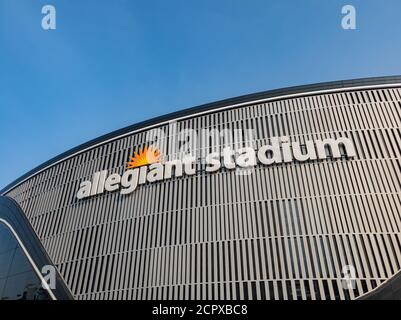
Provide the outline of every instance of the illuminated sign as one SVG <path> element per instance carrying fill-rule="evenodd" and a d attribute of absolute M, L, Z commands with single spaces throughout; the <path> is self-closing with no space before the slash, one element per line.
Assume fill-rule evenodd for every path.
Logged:
<path fill-rule="evenodd" d="M 206 165 L 205 171 L 209 173 L 225 168 L 231 170 L 238 168 L 252 168 L 259 164 L 270 165 L 297 161 L 302 162 L 312 160 L 322 160 L 330 157 L 334 159 L 341 158 L 342 154 L 350 158 L 356 155 L 352 141 L 347 138 L 330 139 L 311 141 L 306 141 L 302 149 L 299 142 L 290 142 L 286 136 L 278 138 L 271 138 L 271 145 L 265 145 L 256 150 L 250 147 L 235 149 L 228 147 L 223 148 L 222 152 L 214 152 L 207 155 L 204 160 Z M 196 158 L 190 155 L 177 160 L 162 162 L 160 152 L 155 148 L 151 146 L 142 150 L 132 156 L 127 164 L 127 170 L 121 175 L 117 173 L 108 174 L 108 169 L 94 173 L 91 181 L 85 181 L 81 183 L 76 198 L 81 199 L 96 195 L 102 194 L 106 191 L 111 192 L 119 190 L 122 195 L 131 194 L 140 184 L 151 183 L 185 175 L 190 176 L 196 174 Z"/>

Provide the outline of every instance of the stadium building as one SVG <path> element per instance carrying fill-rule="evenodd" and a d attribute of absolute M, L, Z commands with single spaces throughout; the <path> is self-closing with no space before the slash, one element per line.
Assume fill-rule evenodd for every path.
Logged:
<path fill-rule="evenodd" d="M 170 299 L 189 300 L 212 299 L 302 300 L 397 299 L 401 299 L 401 142 L 401 76 L 331 82 L 263 92 L 199 106 L 152 119 L 105 135 L 66 152 L 32 170 L 0 191 L 0 299 Z"/>

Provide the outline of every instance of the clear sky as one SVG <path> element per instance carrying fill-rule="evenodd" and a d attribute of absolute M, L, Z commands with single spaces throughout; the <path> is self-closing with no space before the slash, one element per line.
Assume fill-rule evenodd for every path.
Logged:
<path fill-rule="evenodd" d="M 149 118 L 193 106 L 239 95 L 288 86 L 352 78 L 401 74 L 401 0 L 395 0 L 202 0 L 45 0 L 0 0 L 0 189 L 34 167 L 75 146 L 106 133 Z M 341 7 L 346 4 L 355 5 L 357 17 L 357 30 L 342 30 L 341 25 Z M 56 30 L 42 30 L 42 7 L 48 3 L 56 7 Z"/>

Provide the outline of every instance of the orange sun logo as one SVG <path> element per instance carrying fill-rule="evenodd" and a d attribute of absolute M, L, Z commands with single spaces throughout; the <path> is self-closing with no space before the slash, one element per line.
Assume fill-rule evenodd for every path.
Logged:
<path fill-rule="evenodd" d="M 160 153 L 157 148 L 153 148 L 151 145 L 150 147 L 146 147 L 142 150 L 140 148 L 138 153 L 134 152 L 134 157 L 131 157 L 129 162 L 127 164 L 127 169 L 130 169 L 143 166 L 150 164 L 155 163 L 160 161 Z"/>

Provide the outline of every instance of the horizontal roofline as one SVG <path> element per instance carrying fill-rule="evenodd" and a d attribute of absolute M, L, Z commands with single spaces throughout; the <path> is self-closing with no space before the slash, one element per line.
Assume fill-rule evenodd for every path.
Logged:
<path fill-rule="evenodd" d="M 384 86 L 396 86 L 401 85 L 401 76 L 387 76 L 383 77 L 377 77 L 328 82 L 290 87 L 260 92 L 222 100 L 193 107 L 170 113 L 137 123 L 98 137 L 71 149 L 47 161 L 28 172 L 1 190 L 0 195 L 3 195 L 23 182 L 42 171 L 72 156 L 105 143 L 109 141 L 136 131 L 142 130 L 162 124 L 179 118 L 183 118 L 202 113 L 206 113 L 224 108 L 235 108 L 242 104 L 247 104 L 268 99 L 276 99 L 285 98 L 291 95 L 315 95 L 325 91 L 346 91 L 357 88 L 361 90 L 367 87 Z"/>

